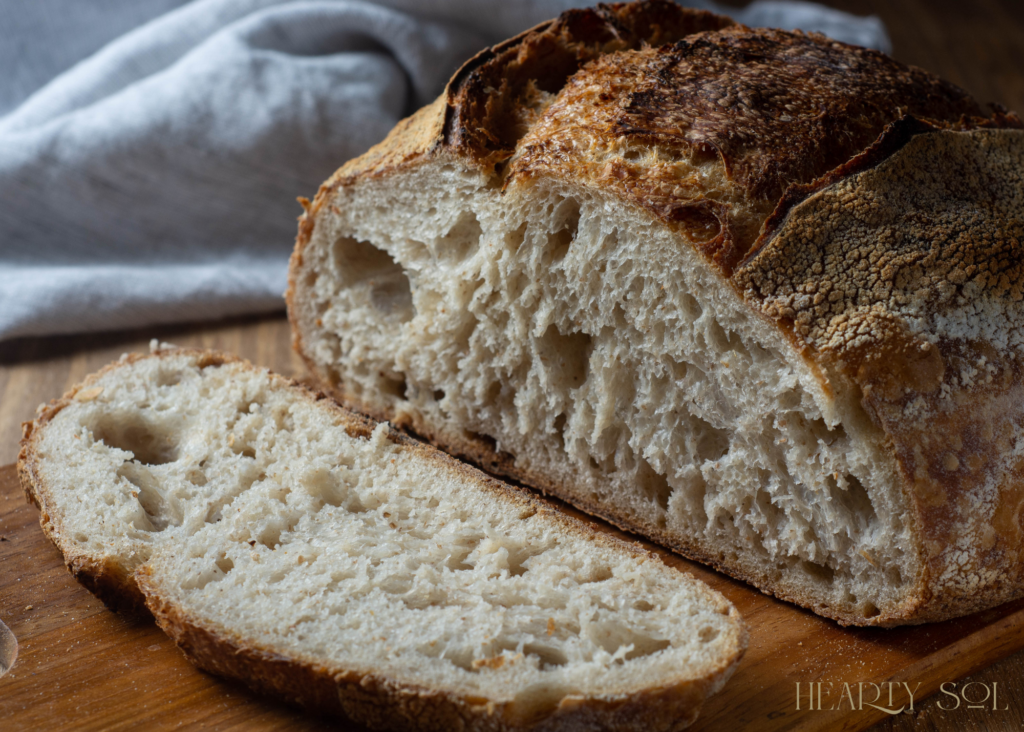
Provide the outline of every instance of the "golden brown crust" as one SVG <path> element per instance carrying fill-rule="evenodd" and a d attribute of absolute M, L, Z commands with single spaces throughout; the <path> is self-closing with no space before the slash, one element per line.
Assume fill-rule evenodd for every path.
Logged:
<path fill-rule="evenodd" d="M 709 12 L 685 9 L 664 0 L 639 3 L 620 3 L 567 11 L 557 18 L 479 54 L 455 74 L 446 91 L 450 111 L 445 124 L 445 143 L 459 154 L 493 165 L 510 158 L 532 119 L 523 117 L 537 91 L 555 95 L 584 64 L 610 53 L 671 43 L 699 31 L 720 29 L 734 24 L 730 19 Z"/>
<path fill-rule="evenodd" d="M 603 4 L 596 7 L 568 11 L 556 18 L 477 54 L 458 70 L 439 99 L 397 125 L 383 142 L 341 168 L 325 186 L 349 184 L 359 177 L 375 177 L 427 155 L 451 155 L 488 171 L 512 156 L 518 142 L 536 116 L 537 94 L 556 94 L 585 63 L 612 52 L 672 43 L 696 32 L 733 26 L 733 20 L 707 11 L 685 9 L 668 0 L 648 0 L 644 2 Z"/>
<path fill-rule="evenodd" d="M 1024 587 L 1024 457 L 1019 448 L 1024 422 L 1024 338 L 1019 327 L 1024 317 L 1024 130 L 931 131 L 919 127 L 891 157 L 859 166 L 792 206 L 734 278 L 746 297 L 835 378 L 845 380 L 860 394 L 863 407 L 890 440 L 912 509 L 911 522 L 925 572 L 916 591 L 915 607 L 905 609 L 916 621 L 943 619 L 993 605 L 1020 595 Z"/>
<path fill-rule="evenodd" d="M 736 26 L 692 35 L 671 46 L 608 54 L 587 65 L 573 77 L 520 144 L 508 178 L 542 176 L 566 179 L 614 194 L 645 209 L 686 236 L 727 275 L 746 254 L 764 221 L 789 186 L 810 183 L 867 148 L 889 124 L 908 114 L 930 121 L 933 126 L 963 128 L 991 122 L 977 102 L 961 89 L 918 68 L 905 66 L 881 53 L 832 41 L 820 35 Z"/>

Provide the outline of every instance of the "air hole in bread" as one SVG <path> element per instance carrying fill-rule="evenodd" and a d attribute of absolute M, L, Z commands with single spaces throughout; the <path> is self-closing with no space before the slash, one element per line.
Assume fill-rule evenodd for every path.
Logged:
<path fill-rule="evenodd" d="M 383 372 L 380 372 L 379 388 L 381 392 L 393 398 L 400 399 L 405 399 L 409 388 L 407 382 L 403 375 L 399 374 L 397 378 Z"/>
<path fill-rule="evenodd" d="M 234 568 L 234 564 L 232 560 L 228 557 L 226 555 L 222 555 L 215 563 L 218 568 L 226 575 Z"/>
<path fill-rule="evenodd" d="M 594 567 L 590 574 L 583 577 L 579 580 L 580 584 L 586 584 L 602 582 L 612 578 L 614 576 L 612 571 L 609 567 L 603 566 Z"/>
<path fill-rule="evenodd" d="M 445 590 L 436 586 L 425 588 L 425 591 L 415 591 L 400 598 L 401 602 L 407 607 L 414 610 L 421 610 L 430 607 L 447 607 L 451 605 L 447 601 L 448 595 Z"/>
<path fill-rule="evenodd" d="M 706 626 L 699 631 L 698 638 L 703 643 L 709 643 L 719 636 L 719 630 L 710 626 Z"/>
<path fill-rule="evenodd" d="M 441 237 L 437 240 L 436 253 L 438 260 L 444 264 L 453 265 L 459 264 L 472 256 L 477 251 L 483 231 L 479 221 L 474 213 L 470 211 L 464 211 L 459 217 L 454 225 L 445 236 Z"/>
<path fill-rule="evenodd" d="M 633 608 L 639 611 L 644 612 L 648 612 L 655 609 L 655 606 L 649 602 L 641 599 L 633 603 Z"/>
<path fill-rule="evenodd" d="M 829 585 L 833 583 L 835 574 L 834 570 L 826 565 L 819 564 L 808 560 L 805 560 L 800 563 L 800 567 L 806 575 L 816 583 L 820 584 Z"/>
<path fill-rule="evenodd" d="M 766 490 L 758 489 L 755 495 L 754 504 L 758 509 L 760 514 L 764 519 L 769 530 L 777 530 L 783 517 L 783 512 L 772 502 L 770 493 Z M 763 483 L 767 483 L 767 480 L 762 476 Z M 769 471 L 759 471 L 759 473 L 766 473 Z"/>
<path fill-rule="evenodd" d="M 867 618 L 872 618 L 878 616 L 881 612 L 877 606 L 871 601 L 865 601 L 860 608 L 860 612 Z"/>
<path fill-rule="evenodd" d="M 895 566 L 886 567 L 885 575 L 888 586 L 893 587 L 902 587 L 904 582 L 902 573 L 900 571 L 899 567 Z"/>
<path fill-rule="evenodd" d="M 528 656 L 537 656 L 542 670 L 562 666 L 566 664 L 568 660 L 565 654 L 557 648 L 538 643 L 528 643 L 523 645 L 522 652 Z"/>
<path fill-rule="evenodd" d="M 395 277 L 378 282 L 371 279 L 370 302 L 377 310 L 386 315 L 394 314 L 404 321 L 411 319 L 413 311 L 411 292 L 407 279 L 403 273 L 401 277 Z"/>
<path fill-rule="evenodd" d="M 200 569 L 181 583 L 181 587 L 185 590 L 202 590 L 210 584 L 224 579 L 234 566 L 233 562 L 223 554 L 215 562 Z"/>
<path fill-rule="evenodd" d="M 839 491 L 838 498 L 842 504 L 858 521 L 860 528 L 865 529 L 877 523 L 878 519 L 873 505 L 864 486 L 855 476 L 848 474 L 845 478 L 845 491 Z"/>
<path fill-rule="evenodd" d="M 161 465 L 175 461 L 178 456 L 178 436 L 175 429 L 168 425 L 147 420 L 141 413 L 123 412 L 103 413 L 91 427 L 94 438 L 111 447 L 132 453 L 135 460 L 145 465 Z"/>
<path fill-rule="evenodd" d="M 126 479 L 133 487 L 132 493 L 145 514 L 136 520 L 135 525 L 140 530 L 157 532 L 162 531 L 169 526 L 180 526 L 182 522 L 181 508 L 177 501 L 161 491 L 159 479 L 153 476 L 148 466 L 131 461 L 120 466 L 116 472 L 117 476 Z"/>
<path fill-rule="evenodd" d="M 155 379 L 155 384 L 161 387 L 174 386 L 180 383 L 183 375 L 180 370 L 166 369 L 161 369 L 158 373 Z"/>
<path fill-rule="evenodd" d="M 711 164 L 718 164 L 722 159 L 718 150 L 712 145 L 691 148 L 690 155 L 689 154 L 691 164 L 695 166 L 699 166 Z"/>
<path fill-rule="evenodd" d="M 276 550 L 281 543 L 281 528 L 272 524 L 263 529 L 256 537 L 256 541 L 265 547 L 271 550 Z"/>
<path fill-rule="evenodd" d="M 468 542 L 460 541 L 458 545 L 452 548 L 445 562 L 445 566 L 450 570 L 455 571 L 473 570 L 474 565 L 465 561 L 475 548 L 477 542 Z M 479 538 L 475 541 L 479 542 Z"/>
<path fill-rule="evenodd" d="M 589 458 L 589 464 L 592 470 L 603 473 L 608 474 L 616 471 L 615 458 L 615 453 L 595 456 L 593 454 Z"/>
<path fill-rule="evenodd" d="M 317 501 L 320 502 L 320 506 L 326 505 L 343 508 L 350 513 L 362 513 L 367 510 L 361 501 L 358 494 L 332 471 L 324 467 L 319 467 L 305 473 L 301 479 L 301 484 L 307 493 Z"/>
<path fill-rule="evenodd" d="M 229 449 L 236 455 L 240 455 L 247 458 L 255 459 L 256 455 L 256 448 L 252 440 L 245 435 L 242 436 L 231 433 L 228 437 L 227 441 Z"/>
<path fill-rule="evenodd" d="M 580 205 L 578 201 L 567 197 L 554 215 L 555 225 L 560 227 L 554 231 L 550 238 L 549 247 L 550 264 L 554 264 L 561 261 L 567 254 L 572 243 L 577 237 L 580 220 Z"/>
<path fill-rule="evenodd" d="M 829 428 L 823 418 L 819 417 L 807 422 L 807 426 L 810 433 L 819 441 L 829 446 L 838 441 L 846 438 L 846 434 L 842 425 L 837 425 L 833 428 Z"/>
<path fill-rule="evenodd" d="M 223 519 L 223 511 L 226 506 L 232 503 L 236 496 L 230 495 L 214 501 L 208 508 L 203 522 L 208 524 L 217 523 Z"/>
<path fill-rule="evenodd" d="M 403 595 L 407 593 L 411 590 L 413 582 L 412 578 L 407 576 L 396 576 L 392 575 L 384 578 L 377 586 L 386 594 Z"/>
<path fill-rule="evenodd" d="M 656 639 L 618 623 L 598 621 L 592 624 L 588 630 L 593 639 L 607 652 L 614 656 L 618 654 L 619 658 L 626 660 L 651 655 L 670 646 L 670 640 Z"/>
<path fill-rule="evenodd" d="M 703 313 L 703 309 L 695 297 L 691 294 L 685 292 L 680 299 L 681 311 L 687 321 L 692 323 L 699 319 Z"/>
<path fill-rule="evenodd" d="M 528 228 L 526 222 L 516 229 L 508 232 L 505 237 L 505 243 L 510 252 L 514 254 L 518 252 L 525 240 L 525 236 Z"/>
<path fill-rule="evenodd" d="M 330 263 L 335 272 L 347 286 L 373 278 L 386 279 L 397 272 L 401 274 L 401 269 L 394 261 L 389 254 L 369 243 L 350 237 L 341 237 L 334 244 L 331 250 Z"/>
<path fill-rule="evenodd" d="M 749 352 L 739 336 L 736 334 L 723 328 L 717 321 L 712 320 L 708 323 L 707 330 L 712 347 L 721 353 L 731 351 L 739 355 L 750 358 Z M 732 366 L 727 359 L 720 359 L 720 363 L 728 368 Z"/>
<path fill-rule="evenodd" d="M 542 554 L 552 547 L 549 545 L 543 546 L 525 546 L 508 548 L 508 558 L 507 558 L 509 573 L 514 576 L 521 576 L 529 569 L 525 565 L 531 559 Z"/>
<path fill-rule="evenodd" d="M 368 305 L 387 318 L 395 318 L 402 322 L 408 321 L 414 316 L 411 289 L 408 279 L 401 267 L 394 261 L 388 253 L 366 242 L 350 237 L 340 237 L 331 248 L 330 262 L 343 287 L 351 289 L 355 299 Z"/>
<path fill-rule="evenodd" d="M 565 434 L 567 422 L 567 417 L 564 412 L 560 412 L 555 418 L 552 427 L 553 433 L 559 449 L 565 449 Z"/>
<path fill-rule="evenodd" d="M 74 542 L 81 544 L 85 544 L 89 542 L 89 537 L 85 534 L 77 531 L 74 535 Z"/>
<path fill-rule="evenodd" d="M 537 347 L 540 366 L 546 377 L 548 389 L 561 391 L 580 387 L 587 379 L 592 340 L 590 336 L 581 332 L 562 334 L 555 325 L 550 325 L 537 343 Z"/>
<path fill-rule="evenodd" d="M 718 462 L 729 450 L 730 434 L 728 430 L 716 428 L 705 420 L 691 415 L 690 420 L 690 428 L 695 443 L 697 457 L 700 462 Z"/>
<path fill-rule="evenodd" d="M 637 459 L 638 466 L 635 480 L 645 496 L 662 511 L 667 511 L 672 490 L 666 477 L 656 471 L 643 457 Z"/>
<path fill-rule="evenodd" d="M 445 650 L 445 659 L 454 665 L 466 671 L 477 673 L 493 664 L 497 665 L 497 661 L 489 661 L 489 659 L 476 659 L 473 650 L 467 647 L 463 647 L 453 648 L 449 645 Z"/>

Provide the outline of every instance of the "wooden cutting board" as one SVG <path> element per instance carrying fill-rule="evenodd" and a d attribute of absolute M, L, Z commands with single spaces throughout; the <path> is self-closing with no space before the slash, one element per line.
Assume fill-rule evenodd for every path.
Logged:
<path fill-rule="evenodd" d="M 239 685 L 225 682 L 195 670 L 152 622 L 131 622 L 111 612 L 69 576 L 57 551 L 41 533 L 36 509 L 25 502 L 13 465 L 0 468 L 0 617 L 19 640 L 18 658 L 0 683 L 0 725 L 5 731 L 67 728 L 105 730 L 192 728 L 264 730 L 362 729 L 313 719 L 294 709 L 255 696 Z M 861 730 L 885 717 L 887 712 L 868 706 L 877 696 L 873 686 L 858 687 L 858 681 L 884 685 L 876 707 L 900 708 L 909 702 L 905 688 L 893 686 L 893 704 L 889 706 L 888 682 L 908 682 L 918 705 L 944 682 L 952 682 L 1024 647 L 1024 600 L 957 621 L 896 630 L 846 629 L 652 546 L 671 565 L 696 575 L 726 595 L 740 610 L 750 629 L 750 646 L 738 670 L 723 691 L 709 700 L 693 730 Z M 800 710 L 797 706 L 796 682 L 801 684 Z M 978 687 L 969 694 L 978 699 L 985 693 Z M 997 697 L 1000 709 L 1011 700 Z"/>

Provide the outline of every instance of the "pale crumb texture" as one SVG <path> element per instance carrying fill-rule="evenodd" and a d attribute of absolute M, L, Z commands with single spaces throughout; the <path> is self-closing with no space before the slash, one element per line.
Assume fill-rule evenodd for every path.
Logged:
<path fill-rule="evenodd" d="M 157 351 L 154 356 L 129 359 L 87 381 L 88 400 L 70 398 L 33 436 L 36 489 L 57 534 L 70 540 L 69 551 L 146 574 L 143 589 L 162 624 L 168 613 L 244 652 L 269 653 L 328 678 L 362 676 L 439 699 L 471 729 L 518 729 L 580 714 L 596 699 L 612 710 L 646 695 L 677 694 L 687 702 L 646 729 L 676 729 L 693 720 L 704 696 L 725 683 L 746 642 L 735 610 L 717 593 L 644 553 L 561 516 L 536 500 L 416 442 L 368 422 L 270 373 L 239 361 L 204 366 L 199 352 Z M 415 721 L 389 711 L 386 693 L 365 722 L 401 729 Z M 573 729 L 604 729 L 611 717 L 591 714 Z M 219 668 L 219 661 L 198 656 L 204 667 Z"/>
<path fill-rule="evenodd" d="M 894 464 L 878 445 L 879 435 L 857 406 L 826 396 L 816 376 L 782 336 L 746 306 L 727 282 L 692 249 L 643 211 L 627 208 L 595 191 L 539 181 L 521 180 L 502 194 L 442 162 L 425 164 L 399 177 L 339 190 L 303 252 L 292 313 L 316 372 L 344 398 L 471 454 L 469 440 L 490 437 L 496 450 L 514 455 L 514 474 L 584 507 L 780 592 L 847 617 L 871 618 L 900 604 L 920 571 L 910 540 L 902 493 L 893 492 Z"/>

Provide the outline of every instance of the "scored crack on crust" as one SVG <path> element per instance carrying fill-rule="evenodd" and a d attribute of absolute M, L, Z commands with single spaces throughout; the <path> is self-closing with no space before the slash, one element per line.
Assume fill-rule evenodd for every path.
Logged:
<path fill-rule="evenodd" d="M 631 518 L 584 504 L 544 476 L 524 473 L 485 436 L 443 433 L 416 417 L 371 405 L 331 378 L 305 349 L 294 280 L 318 217 L 337 190 L 433 161 L 451 161 L 506 189 L 518 180 L 548 177 L 612 193 L 629 206 L 639 207 L 682 234 L 755 310 L 797 346 L 827 395 L 850 389 L 895 453 L 926 570 L 900 609 L 867 618 L 816 605 L 809 597 L 780 594 L 769 577 L 752 575 L 655 532 L 650 537 L 748 582 L 845 623 L 887 625 L 945 619 L 1020 595 L 1024 580 L 1019 547 L 1024 546 L 1024 464 L 1016 453 L 1024 394 L 1020 349 L 1012 337 L 1020 293 L 1020 118 L 995 105 L 989 114 L 965 91 L 923 70 L 818 35 L 748 28 L 705 14 L 672 24 L 679 36 L 606 35 L 624 15 L 646 18 L 637 28 L 652 28 L 671 2 L 621 4 L 561 17 L 480 54 L 456 75 L 441 98 L 401 124 L 375 149 L 343 166 L 324 186 L 300 222 L 287 296 L 295 349 L 331 395 L 381 419 L 394 419 L 446 450 L 561 497 L 628 530 Z M 571 52 L 581 63 L 541 84 L 529 79 L 534 60 Z M 952 195 L 938 221 L 929 220 L 936 208 L 910 201 L 910 190 L 928 200 Z M 886 220 L 887 235 L 875 236 L 873 217 Z M 681 162 L 703 175 L 679 175 Z M 981 215 L 966 214 L 959 204 L 977 206 Z M 913 182 L 929 164 L 928 183 Z"/>

